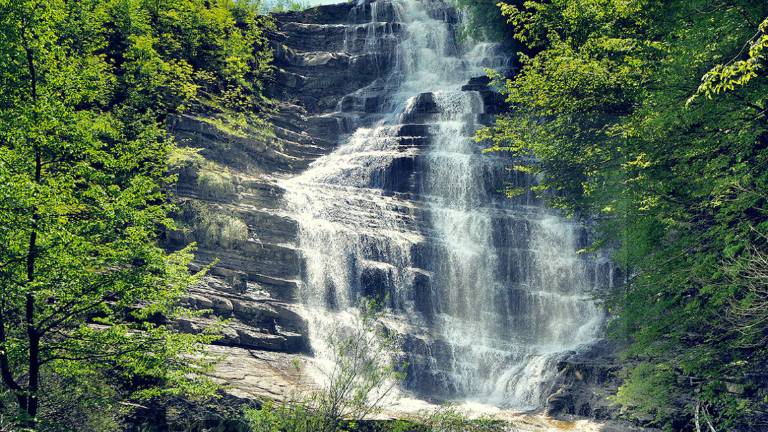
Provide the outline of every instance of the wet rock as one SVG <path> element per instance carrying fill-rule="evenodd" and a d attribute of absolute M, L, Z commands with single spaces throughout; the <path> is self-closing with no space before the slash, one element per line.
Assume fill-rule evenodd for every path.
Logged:
<path fill-rule="evenodd" d="M 424 315 L 428 320 L 432 318 L 433 311 L 435 306 L 433 302 L 434 294 L 432 286 L 431 276 L 424 272 L 414 272 L 414 294 L 415 292 L 414 302 L 416 309 Z"/>
<path fill-rule="evenodd" d="M 386 269 L 377 267 L 368 267 L 363 269 L 360 276 L 360 282 L 361 292 L 364 296 L 375 299 L 384 299 L 390 291 L 389 273 Z"/>
<path fill-rule="evenodd" d="M 470 79 L 468 83 L 461 87 L 461 91 L 478 91 L 487 90 L 489 85 L 492 82 L 488 76 L 481 76 L 479 77 L 474 77 Z"/>
<path fill-rule="evenodd" d="M 551 415 L 554 413 L 575 413 L 576 410 L 573 398 L 572 389 L 566 386 L 561 386 L 558 390 L 547 398 L 547 412 Z"/>
<path fill-rule="evenodd" d="M 419 335 L 404 335 L 403 348 L 407 365 L 405 387 L 425 400 L 440 401 L 448 400 L 458 394 L 458 390 L 455 385 L 455 381 L 451 377 L 449 371 L 436 368 L 434 364 L 449 364 L 454 354 L 449 344 L 441 340 Z"/>
<path fill-rule="evenodd" d="M 554 392 L 548 397 L 546 411 L 548 415 L 558 418 L 570 415 L 586 416 L 600 420 L 614 419 L 619 417 L 619 408 L 607 398 L 616 393 L 621 382 L 617 374 L 622 369 L 617 357 L 618 347 L 607 341 L 602 341 L 595 344 L 585 351 L 573 354 L 557 364 L 558 374 L 554 387 Z"/>

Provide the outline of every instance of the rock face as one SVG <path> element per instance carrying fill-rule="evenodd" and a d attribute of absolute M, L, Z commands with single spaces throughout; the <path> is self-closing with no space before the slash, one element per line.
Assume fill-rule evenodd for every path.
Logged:
<path fill-rule="evenodd" d="M 209 311 L 205 316 L 178 322 L 180 330 L 199 333 L 217 317 L 227 320 L 219 346 L 211 349 L 226 358 L 215 377 L 235 386 L 235 394 L 244 397 L 272 397 L 303 379 L 280 371 L 289 364 L 286 354 L 310 354 L 309 325 L 303 313 L 301 286 L 310 265 L 302 251 L 302 236 L 313 221 L 296 221 L 286 196 L 297 191 L 285 189 L 285 180 L 307 172 L 311 163 L 333 152 L 356 131 L 371 126 L 397 110 L 402 101 L 403 58 L 396 53 L 406 31 L 392 2 L 367 0 L 275 15 L 277 26 L 271 37 L 274 45 L 276 74 L 267 92 L 277 101 L 278 110 L 271 120 L 274 134 L 232 131 L 206 118 L 179 115 L 172 123 L 172 131 L 181 146 L 199 149 L 204 161 L 196 161 L 181 169 L 177 193 L 186 229 L 168 234 L 168 247 L 179 247 L 195 240 L 199 245 L 195 266 L 200 268 L 216 262 L 201 286 L 194 288 L 184 302 L 192 308 Z M 451 224 L 451 209 L 410 204 L 438 192 L 457 192 L 451 185 L 429 186 L 436 174 L 445 177 L 451 172 L 435 172 L 430 157 L 444 157 L 440 152 L 427 153 L 437 134 L 468 137 L 474 131 L 463 126 L 451 132 L 442 123 L 462 121 L 474 127 L 486 124 L 505 107 L 502 97 L 490 89 L 487 77 L 473 76 L 458 86 L 451 99 L 434 91 L 416 91 L 400 118 L 381 136 L 394 143 L 395 156 L 376 169 L 366 168 L 371 186 L 381 190 L 384 204 L 368 214 L 348 214 L 342 207 L 333 216 L 375 225 L 382 220 L 381 211 L 435 240 L 440 235 L 434 221 L 441 218 L 444 228 Z M 529 319 L 549 319 L 542 305 L 554 299 L 563 301 L 562 314 L 573 314 L 571 287 L 559 279 L 551 292 L 532 292 L 527 283 L 532 281 L 534 248 L 530 246 L 534 224 L 549 223 L 547 217 L 534 223 L 524 213 L 539 204 L 529 195 L 518 198 L 519 209 L 505 209 L 501 195 L 481 204 L 496 209 L 481 216 L 496 235 L 484 245 L 497 251 L 493 270 L 504 277 L 491 282 L 510 287 L 503 296 L 492 293 L 473 306 L 504 310 L 510 322 L 499 327 L 496 339 L 506 340 L 509 329 L 531 329 L 530 338 L 546 335 L 547 326 L 538 327 Z M 467 321 L 470 310 L 459 304 L 447 305 L 448 293 L 440 294 L 447 281 L 453 270 L 444 240 L 409 243 L 407 267 L 410 293 L 407 302 L 428 328 L 451 314 Z M 424 396 L 450 397 L 461 393 L 455 379 L 461 358 L 474 358 L 472 343 L 458 347 L 445 336 L 435 337 L 414 332 L 404 338 L 404 350 L 410 354 L 409 388 Z M 582 396 L 605 383 L 607 369 L 581 370 L 562 359 L 557 365 L 559 373 L 548 408 L 554 413 L 609 417 L 613 414 L 603 403 L 602 395 Z M 357 294 L 390 299 L 393 309 L 402 308 L 396 296 L 395 271 L 386 261 L 393 248 L 375 246 L 362 251 L 368 255 L 354 263 L 354 283 L 348 288 Z M 438 0 L 423 0 L 424 14 L 446 24 L 454 33 L 458 20 L 457 13 Z M 503 164 L 493 168 L 479 167 L 478 190 L 496 191 Z M 361 208 L 371 200 L 354 193 L 331 198 L 351 209 Z M 343 289 L 325 299 L 327 308 L 341 307 Z M 609 269 L 603 264 L 585 271 L 595 280 L 603 278 Z M 515 186 L 529 186 L 534 180 L 522 174 L 506 179 Z M 374 237 L 363 234 L 354 237 L 359 244 L 374 245 Z M 585 243 L 587 234 L 579 233 L 573 243 Z M 471 152 L 475 149 L 458 148 L 452 153 Z M 466 201 L 467 208 L 479 204 Z M 496 373 L 489 367 L 482 373 Z"/>
<path fill-rule="evenodd" d="M 339 83 L 331 76 L 325 79 L 347 93 L 336 106 L 338 121 L 354 133 L 299 174 L 281 181 L 289 212 L 299 223 L 298 242 L 302 255 L 301 301 L 307 307 L 312 346 L 322 347 L 321 335 L 352 313 L 362 297 L 374 297 L 385 303 L 402 342 L 408 366 L 406 389 L 423 398 L 439 400 L 471 400 L 522 410 L 541 408 L 562 354 L 591 342 L 598 333 L 603 316 L 590 294 L 611 282 L 611 263 L 597 254 L 577 254 L 589 241 L 586 227 L 565 219 L 528 192 L 509 200 L 499 189 L 500 185 L 526 190 L 538 180 L 529 174 L 509 175 L 508 166 L 516 162 L 502 155 L 483 153 L 473 134 L 501 109 L 500 96 L 488 90 L 484 68 L 507 69 L 509 56 L 495 44 L 460 40 L 460 18 L 447 0 L 380 0 L 355 4 L 350 11 L 343 44 L 325 30 L 327 44 L 343 51 L 334 55 L 291 53 L 290 66 L 301 68 L 341 64 L 355 75 Z M 315 109 L 327 109 L 312 87 L 301 103 Z M 300 17 L 304 32 L 317 31 L 315 21 Z M 374 65 L 355 69 L 360 61 Z"/>
<path fill-rule="evenodd" d="M 318 157 L 328 153 L 356 126 L 375 120 L 387 88 L 370 86 L 391 67 L 386 56 L 372 55 L 363 42 L 366 34 L 360 33 L 351 3 L 314 8 L 302 13 L 276 14 L 277 28 L 271 38 L 275 52 L 276 76 L 268 91 L 279 106 L 272 120 L 274 136 L 231 132 L 204 118 L 184 115 L 173 119 L 171 130 L 181 146 L 199 149 L 207 165 L 181 171 L 176 197 L 194 214 L 181 216 L 188 224 L 186 232 L 170 233 L 168 241 L 169 247 L 179 247 L 192 241 L 200 244 L 195 263 L 200 267 L 218 261 L 205 279 L 205 284 L 192 290 L 185 303 L 195 309 L 211 310 L 211 317 L 186 320 L 178 324 L 183 331 L 200 332 L 214 316 L 229 320 L 219 344 L 243 349 L 295 353 L 308 352 L 306 324 L 295 309 L 296 291 L 300 278 L 301 259 L 296 247 L 297 223 L 285 215 L 282 191 L 274 179 L 299 173 Z M 381 51 L 396 40 L 398 26 L 389 24 L 375 30 L 381 34 Z M 206 193 L 207 171 L 226 186 Z M 211 230 L 222 232 L 236 231 L 233 226 L 242 230 L 235 239 L 218 238 Z"/>
<path fill-rule="evenodd" d="M 608 396 L 616 393 L 621 382 L 616 373 L 622 368 L 616 355 L 617 347 L 606 341 L 602 341 L 595 344 L 585 351 L 579 353 L 575 353 L 558 363 L 557 367 L 558 371 L 552 394 L 548 397 L 546 411 L 548 415 L 555 417 L 574 415 L 604 420 L 616 418 L 619 413 L 618 407 L 611 405 Z"/>

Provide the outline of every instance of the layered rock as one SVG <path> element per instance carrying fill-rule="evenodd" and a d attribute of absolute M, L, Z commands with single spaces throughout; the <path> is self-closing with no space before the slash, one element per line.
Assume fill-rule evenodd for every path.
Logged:
<path fill-rule="evenodd" d="M 233 131 L 204 116 L 181 115 L 171 120 L 171 130 L 180 146 L 198 149 L 206 165 L 181 169 L 177 191 L 178 201 L 192 209 L 181 216 L 187 229 L 169 234 L 169 247 L 179 247 L 193 241 L 199 243 L 195 262 L 198 269 L 216 261 L 202 287 L 196 287 L 184 302 L 193 308 L 211 310 L 210 316 L 179 322 L 180 329 L 193 332 L 202 331 L 214 317 L 227 319 L 220 345 L 283 352 L 307 352 L 306 327 L 295 307 L 297 286 L 301 278 L 301 257 L 296 248 L 297 223 L 285 213 L 282 190 L 276 180 L 300 173 L 313 161 L 331 151 L 353 131 L 377 120 L 386 112 L 397 83 L 390 78 L 402 27 L 394 18 L 394 10 L 373 10 L 370 2 L 357 6 L 349 3 L 316 7 L 306 11 L 275 14 L 276 28 L 270 36 L 275 54 L 275 76 L 267 91 L 277 104 L 276 112 L 271 119 L 272 135 L 258 130 Z M 412 192 L 418 182 L 418 161 L 406 155 L 407 150 L 426 145 L 427 131 L 421 123 L 425 118 L 414 118 L 412 124 L 404 126 L 400 132 L 404 157 L 390 166 L 386 189 L 394 193 Z M 467 84 L 474 90 L 482 90 L 489 103 L 488 114 L 498 110 L 502 101 L 486 87 L 487 81 L 479 78 Z M 207 231 L 236 232 L 236 238 L 220 239 Z M 206 183 L 211 174 L 219 184 L 211 193 Z M 370 289 L 375 292 L 378 275 L 371 273 Z M 382 22 L 370 26 L 374 12 Z M 426 104 L 420 115 L 430 116 Z"/>
<path fill-rule="evenodd" d="M 180 146 L 198 149 L 205 162 L 181 170 L 176 196 L 186 211 L 180 216 L 187 229 L 169 234 L 169 247 L 180 247 L 193 241 L 199 244 L 195 262 L 198 269 L 216 261 L 201 287 L 194 288 L 183 302 L 194 309 L 211 310 L 208 316 L 178 322 L 183 331 L 200 332 L 216 318 L 227 319 L 219 345 L 246 349 L 293 353 L 308 352 L 306 325 L 294 306 L 301 262 L 296 246 L 296 222 L 285 216 L 281 189 L 274 179 L 299 173 L 318 157 L 331 151 L 344 135 L 375 116 L 387 90 L 385 83 L 375 84 L 388 71 L 387 57 L 375 54 L 387 51 L 387 46 L 395 43 L 399 27 L 387 23 L 375 31 L 379 46 L 367 47 L 352 4 L 316 7 L 302 13 L 276 14 L 277 29 L 270 35 L 275 53 L 276 74 L 268 92 L 277 102 L 276 114 L 270 119 L 273 135 L 256 130 L 231 131 L 208 118 L 189 115 L 179 116 L 172 120 L 171 129 Z M 208 193 L 206 183 L 212 181 L 215 187 Z"/>
<path fill-rule="evenodd" d="M 341 4 L 276 15 L 277 25 L 271 39 L 274 45 L 276 74 L 267 92 L 278 102 L 271 135 L 255 128 L 235 132 L 203 117 L 180 116 L 173 120 L 172 132 L 182 147 L 198 148 L 203 159 L 181 169 L 177 195 L 184 211 L 180 218 L 187 229 L 169 235 L 169 247 L 179 247 L 195 240 L 199 245 L 195 266 L 201 268 L 215 262 L 203 284 L 194 288 L 184 302 L 192 308 L 209 311 L 205 316 L 178 322 L 180 330 L 199 333 L 217 318 L 227 319 L 216 351 L 225 357 L 216 377 L 235 386 L 237 395 L 245 397 L 272 397 L 303 379 L 280 371 L 290 363 L 284 354 L 309 353 L 308 324 L 300 313 L 299 288 L 307 265 L 299 249 L 299 224 L 288 211 L 282 181 L 306 171 L 310 164 L 333 150 L 359 128 L 369 126 L 393 111 L 399 84 L 396 50 L 404 30 L 389 2 Z M 429 223 L 430 212 L 412 202 L 426 199 L 427 151 L 433 139 L 429 126 L 445 114 L 432 91 L 416 95 L 398 123 L 385 136 L 396 140 L 399 155 L 371 174 L 370 186 L 383 190 L 389 204 L 367 215 L 373 226 L 384 210 L 431 241 L 416 242 L 408 252 L 411 261 L 408 269 L 415 309 L 428 325 L 435 319 L 435 313 L 447 309 L 438 295 L 441 283 L 433 275 L 442 268 L 434 263 L 446 247 Z M 503 301 L 494 306 L 508 309 L 515 328 L 535 328 L 523 318 L 537 312 L 531 308 L 535 301 L 524 282 L 532 280 L 524 264 L 531 261 L 530 235 L 533 223 L 524 215 L 502 207 L 503 195 L 496 194 L 485 205 L 497 208 L 487 222 L 496 234 L 489 246 L 498 250 L 497 265 L 498 282 L 510 287 Z M 446 340 L 414 332 L 403 340 L 410 357 L 409 386 L 425 396 L 449 397 L 458 393 L 447 366 L 433 367 L 436 358 L 445 365 L 458 354 Z M 373 249 L 360 266 L 354 288 L 364 295 L 396 300 L 392 270 Z M 488 124 L 493 116 L 506 108 L 502 97 L 488 88 L 488 78 L 474 76 L 460 90 L 478 95 L 482 106 L 456 114 L 472 117 L 472 125 Z M 496 190 L 502 176 L 514 187 L 530 186 L 534 180 L 528 176 L 502 174 L 503 164 L 489 164 L 495 171 L 480 179 L 485 190 Z M 560 413 L 598 415 L 595 401 L 566 404 L 553 399 L 552 404 L 561 403 Z M 458 21 L 452 9 L 425 0 L 427 11 L 454 27 Z M 539 204 L 531 194 L 516 198 L 522 209 Z M 343 202 L 355 208 L 354 200 L 367 198 L 346 193 Z M 562 364 L 561 389 L 573 379 Z M 594 269 L 588 277 L 598 279 L 605 269 Z M 500 330 L 497 339 L 509 337 Z"/>
<path fill-rule="evenodd" d="M 574 354 L 558 363 L 558 375 L 554 387 L 553 393 L 548 397 L 546 411 L 550 416 L 559 417 L 575 415 L 603 420 L 616 418 L 619 414 L 619 408 L 610 402 L 609 395 L 615 395 L 621 382 L 618 372 L 622 369 L 617 354 L 618 349 L 615 345 L 605 341 L 601 341 L 586 351 Z"/>

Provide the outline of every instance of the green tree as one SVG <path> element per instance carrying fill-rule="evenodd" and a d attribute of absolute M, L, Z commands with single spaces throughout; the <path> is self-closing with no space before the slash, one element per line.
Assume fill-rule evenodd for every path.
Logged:
<path fill-rule="evenodd" d="M 309 8 L 309 3 L 305 1 L 289 0 L 270 0 L 263 2 L 263 10 L 266 12 L 277 12 L 300 11 Z"/>
<path fill-rule="evenodd" d="M 462 28 L 462 36 L 471 38 L 482 41 L 490 41 L 508 43 L 512 43 L 513 41 L 506 22 L 500 11 L 499 1 L 495 0 L 452 0 L 451 2 L 463 13 Z"/>
<path fill-rule="evenodd" d="M 759 344 L 768 330 L 757 311 L 765 303 L 762 288 L 744 274 L 762 274 L 755 269 L 767 249 L 768 135 L 768 82 L 764 56 L 766 3 L 746 1 L 577 1 L 553 0 L 501 5 L 524 49 L 520 74 L 510 80 L 496 79 L 515 110 L 478 135 L 490 144 L 490 151 L 507 151 L 528 161 L 517 169 L 542 175 L 543 181 L 536 189 L 554 205 L 575 216 L 596 219 L 600 236 L 595 246 L 609 247 L 624 276 L 624 289 L 609 302 L 612 334 L 630 343 L 627 358 L 642 361 L 635 372 L 630 372 L 617 401 L 641 414 L 650 412 L 653 398 L 658 405 L 653 412 L 657 423 L 676 428 L 692 426 L 701 415 L 721 430 L 760 430 L 765 404 L 751 379 L 768 361 L 767 349 Z M 652 392 L 639 381 L 664 375 Z"/>
<path fill-rule="evenodd" d="M 395 360 L 398 344 L 394 334 L 382 326 L 380 319 L 384 316 L 374 301 L 364 301 L 361 305 L 359 317 L 350 325 L 335 325 L 326 330 L 325 342 L 328 346 L 330 367 L 325 371 L 325 381 L 319 390 L 309 390 L 293 395 L 290 400 L 280 403 L 268 403 L 259 409 L 246 411 L 246 415 L 254 432 L 333 432 L 355 429 L 355 422 L 367 419 L 372 415 L 379 413 L 386 398 L 404 377 L 404 365 Z"/>
<path fill-rule="evenodd" d="M 0 373 L 3 385 L 15 396 L 19 424 L 33 430 L 57 419 L 40 417 L 42 400 L 56 384 L 103 394 L 97 381 L 112 386 L 126 385 L 136 398 L 169 394 L 209 394 L 214 387 L 200 376 L 208 363 L 201 355 L 202 343 L 212 341 L 213 335 L 182 335 L 173 330 L 174 319 L 189 312 L 177 306 L 178 299 L 199 276 L 188 273 L 193 247 L 167 253 L 159 244 L 161 232 L 174 228 L 168 191 L 174 179 L 169 173 L 168 161 L 174 145 L 163 124 L 167 114 L 192 109 L 206 113 L 243 112 L 254 118 L 270 104 L 262 95 L 261 81 L 268 72 L 271 57 L 263 31 L 267 25 L 251 2 L 177 0 L 160 2 L 148 0 L 0 0 L 0 245 Z"/>

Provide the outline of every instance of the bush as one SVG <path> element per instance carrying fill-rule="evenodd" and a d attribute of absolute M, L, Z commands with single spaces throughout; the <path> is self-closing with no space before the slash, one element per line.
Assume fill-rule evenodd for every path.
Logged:
<path fill-rule="evenodd" d="M 401 365 L 391 359 L 397 347 L 395 339 L 379 323 L 380 314 L 373 301 L 365 301 L 359 319 L 353 328 L 337 325 L 327 333 L 326 342 L 329 346 L 334 366 L 326 373 L 327 381 L 321 390 L 293 396 L 290 400 L 280 403 L 268 403 L 258 410 L 247 411 L 246 416 L 255 432 L 335 432 L 343 430 L 354 430 L 358 421 L 380 412 L 382 403 L 399 381 L 404 378 Z"/>
<path fill-rule="evenodd" d="M 502 432 L 507 430 L 505 422 L 498 420 L 489 418 L 469 419 L 464 412 L 450 405 L 441 406 L 437 411 L 423 414 L 411 419 L 398 420 L 387 424 L 383 427 L 382 432 Z"/>
<path fill-rule="evenodd" d="M 204 162 L 198 172 L 197 184 L 202 197 L 208 199 L 216 199 L 220 200 L 232 197 L 236 192 L 234 179 L 227 168 L 219 166 L 212 162 Z"/>
<path fill-rule="evenodd" d="M 189 169 L 199 170 L 205 160 L 203 156 L 199 152 L 203 149 L 191 147 L 174 147 L 169 155 L 169 166 L 175 171 L 183 171 Z"/>
<path fill-rule="evenodd" d="M 227 215 L 212 214 L 204 221 L 204 225 L 201 227 L 203 238 L 203 242 L 208 245 L 218 245 L 227 248 L 234 248 L 248 240 L 248 226 L 242 221 L 236 217 Z"/>
<path fill-rule="evenodd" d="M 631 370 L 627 378 L 616 395 L 612 399 L 616 404 L 632 407 L 632 418 L 637 419 L 652 417 L 654 423 L 662 423 L 670 418 L 673 413 L 671 409 L 675 382 L 675 376 L 672 370 L 663 365 L 652 365 L 648 363 L 641 363 Z"/>
<path fill-rule="evenodd" d="M 213 210 L 203 202 L 189 200 L 181 205 L 181 212 L 178 216 L 185 232 L 191 233 L 195 240 L 203 245 L 211 247 L 220 246 L 226 248 L 235 248 L 249 239 L 249 230 L 247 224 L 235 216 L 221 213 L 219 209 Z"/>
<path fill-rule="evenodd" d="M 45 371 L 41 392 L 45 395 L 40 406 L 39 421 L 35 430 L 39 432 L 115 432 L 124 430 L 123 418 L 129 410 L 129 404 L 122 404 L 118 401 L 126 399 L 127 394 L 111 383 L 107 373 L 73 371 L 61 373 Z M 16 397 L 8 389 L 4 388 L 0 392 L 0 431 L 27 431 L 18 427 L 19 413 L 12 407 Z"/>
<path fill-rule="evenodd" d="M 222 166 L 212 161 L 206 160 L 200 153 L 202 149 L 190 147 L 176 147 L 169 156 L 169 164 L 174 173 L 181 174 L 183 178 L 188 176 L 196 179 L 197 188 L 201 197 L 205 199 L 224 200 L 233 198 L 236 193 L 236 184 L 235 179 L 227 167 Z"/>

